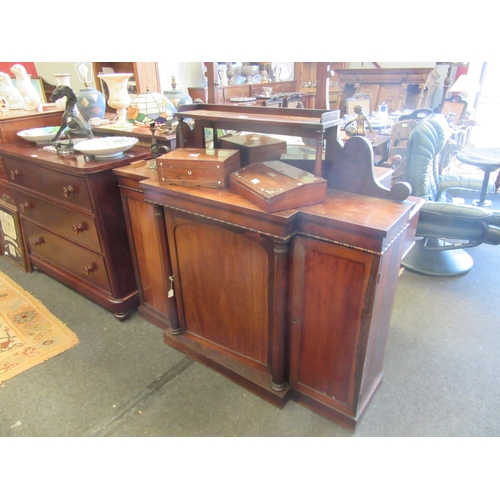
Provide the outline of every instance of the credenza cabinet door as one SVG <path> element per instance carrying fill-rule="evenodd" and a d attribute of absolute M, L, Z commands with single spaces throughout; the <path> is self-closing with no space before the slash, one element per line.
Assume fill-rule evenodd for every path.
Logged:
<path fill-rule="evenodd" d="M 329 408 L 352 417 L 356 415 L 362 364 L 363 344 L 369 331 L 369 325 L 378 271 L 378 260 L 375 254 L 298 235 L 294 240 L 291 296 L 290 347 L 290 385 L 296 394 L 305 396 L 306 402 Z"/>

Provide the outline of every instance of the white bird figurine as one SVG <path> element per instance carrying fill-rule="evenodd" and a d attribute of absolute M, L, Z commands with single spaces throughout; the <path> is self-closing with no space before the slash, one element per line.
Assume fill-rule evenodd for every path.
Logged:
<path fill-rule="evenodd" d="M 31 81 L 31 77 L 27 73 L 26 69 L 21 64 L 15 64 L 9 69 L 16 77 L 17 87 L 23 97 L 26 110 L 41 110 L 41 99 L 36 89 Z"/>
<path fill-rule="evenodd" d="M 10 76 L 6 73 L 0 72 L 0 97 L 4 98 L 8 104 L 10 110 L 18 109 L 24 109 L 25 104 L 23 97 L 19 91 L 14 85 L 12 81 Z"/>

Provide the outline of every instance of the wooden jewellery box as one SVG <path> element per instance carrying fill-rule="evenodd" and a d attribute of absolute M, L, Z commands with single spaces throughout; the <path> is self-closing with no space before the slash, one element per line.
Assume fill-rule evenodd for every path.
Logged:
<path fill-rule="evenodd" d="M 266 212 L 273 212 L 326 202 L 327 181 L 310 173 L 280 161 L 269 161 L 271 162 L 254 163 L 231 174 L 229 178 L 230 189 L 244 197 Z"/>
<path fill-rule="evenodd" d="M 244 134 L 246 135 L 228 136 L 220 139 L 220 147 L 227 149 L 236 149 L 240 151 L 241 161 L 241 166 L 244 167 L 252 163 L 275 160 L 279 160 L 282 154 L 286 154 L 287 150 L 286 141 L 281 140 L 258 134 Z"/>
<path fill-rule="evenodd" d="M 238 150 L 220 149 L 186 148 L 178 148 L 157 158 L 157 164 L 158 182 L 162 185 L 171 185 L 192 186 L 216 188 L 223 188 L 228 187 L 228 175 L 240 168 L 240 154 Z"/>

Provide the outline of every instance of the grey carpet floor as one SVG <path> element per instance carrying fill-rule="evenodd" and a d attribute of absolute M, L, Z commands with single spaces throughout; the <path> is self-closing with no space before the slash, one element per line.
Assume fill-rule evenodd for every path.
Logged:
<path fill-rule="evenodd" d="M 146 322 L 135 311 L 125 322 L 119 322 L 107 311 L 41 272 L 25 274 L 5 258 L 0 258 L 0 269 L 31 293 L 78 335 L 80 342 L 77 346 L 5 382 L 0 385 L 0 436 L 318 436 L 371 437 L 500 436 L 500 318 L 497 311 L 500 300 L 499 247 L 484 245 L 469 250 L 475 261 L 473 269 L 465 276 L 454 278 L 432 278 L 405 271 L 399 279 L 384 363 L 385 378 L 354 434 L 290 400 L 280 411 L 224 377 L 165 345 L 160 329 Z"/>
<path fill-rule="evenodd" d="M 496 457 L 500 423 L 500 247 L 485 245 L 468 250 L 476 263 L 468 274 L 455 278 L 431 278 L 405 271 L 399 279 L 384 363 L 385 378 L 353 434 L 290 400 L 281 411 L 222 376 L 165 345 L 161 329 L 146 322 L 135 312 L 124 322 L 117 321 L 111 313 L 39 271 L 28 275 L 0 256 L 0 270 L 30 292 L 79 336 L 79 345 L 0 384 L 0 448 L 4 461 L 5 479 L 2 491 L 23 499 L 39 496 L 42 484 L 53 498 L 163 498 L 175 491 L 183 498 L 198 498 L 209 493 L 221 499 L 273 497 L 278 494 L 293 498 L 328 498 L 335 492 L 363 499 L 375 493 L 389 499 L 452 498 L 496 498 Z M 52 476 L 55 467 L 59 471 L 56 482 Z"/>

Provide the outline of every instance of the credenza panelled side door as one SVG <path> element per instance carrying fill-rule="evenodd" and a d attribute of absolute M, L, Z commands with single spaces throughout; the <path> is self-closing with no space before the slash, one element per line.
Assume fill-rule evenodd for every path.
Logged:
<path fill-rule="evenodd" d="M 296 236 L 293 245 L 293 261 L 290 310 L 290 384 L 298 399 L 320 410 L 346 416 L 346 423 L 355 419 L 358 411 L 359 394 L 363 364 L 363 346 L 366 342 L 369 331 L 374 292 L 378 276 L 378 255 L 304 236 Z"/>

